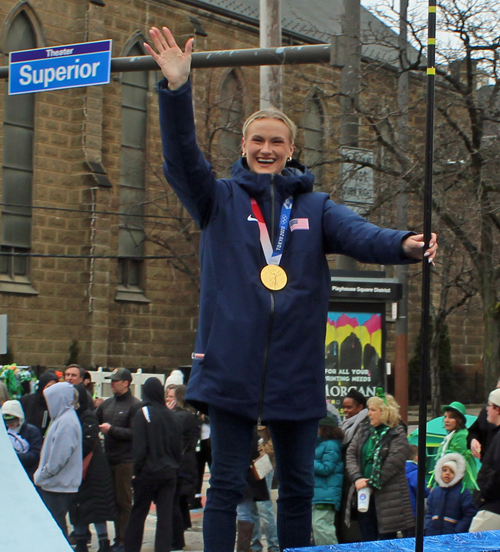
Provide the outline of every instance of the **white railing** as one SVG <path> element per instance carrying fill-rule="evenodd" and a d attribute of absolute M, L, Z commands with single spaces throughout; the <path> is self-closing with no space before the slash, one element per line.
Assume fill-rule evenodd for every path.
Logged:
<path fill-rule="evenodd" d="M 94 393 L 96 397 L 105 399 L 112 396 L 110 380 L 105 378 L 110 376 L 111 372 L 107 371 L 104 371 L 102 367 L 98 367 L 97 371 L 88 371 L 91 375 L 94 386 Z M 164 386 L 165 380 L 165 374 L 151 373 L 146 373 L 142 372 L 142 369 L 138 369 L 136 373 L 132 373 L 132 382 L 130 388 L 133 395 L 139 399 L 142 399 L 142 384 L 150 377 L 157 377 Z"/>

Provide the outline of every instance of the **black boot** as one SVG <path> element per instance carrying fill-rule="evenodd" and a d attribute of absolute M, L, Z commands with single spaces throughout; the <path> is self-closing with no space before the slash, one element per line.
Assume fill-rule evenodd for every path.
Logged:
<path fill-rule="evenodd" d="M 250 522 L 238 520 L 237 523 L 237 552 L 251 552 L 251 543 L 253 532 L 254 524 Z"/>
<path fill-rule="evenodd" d="M 87 538 L 85 536 L 82 540 L 82 538 L 77 538 L 76 541 L 76 547 L 74 548 L 75 552 L 88 552 L 87 542 Z"/>
<path fill-rule="evenodd" d="M 104 540 L 99 540 L 99 547 L 98 552 L 109 552 L 110 550 L 110 541 L 107 539 L 102 539 Z"/>

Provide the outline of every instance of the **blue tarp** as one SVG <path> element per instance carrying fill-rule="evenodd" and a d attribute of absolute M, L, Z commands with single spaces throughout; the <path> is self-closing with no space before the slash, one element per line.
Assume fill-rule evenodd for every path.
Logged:
<path fill-rule="evenodd" d="M 465 533 L 459 534 L 425 537 L 424 540 L 424 552 L 456 552 L 465 550 L 468 552 L 490 552 L 500 551 L 500 531 L 486 531 L 488 532 Z M 347 544 L 287 549 L 287 552 L 343 552 L 355 550 L 363 550 L 363 552 L 415 552 L 415 539 L 413 538 L 380 541 L 352 543 Z"/>

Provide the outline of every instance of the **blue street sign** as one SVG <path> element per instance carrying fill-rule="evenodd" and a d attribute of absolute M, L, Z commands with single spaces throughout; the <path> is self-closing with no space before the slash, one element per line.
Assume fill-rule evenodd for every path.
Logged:
<path fill-rule="evenodd" d="M 10 53 L 9 68 L 9 94 L 13 95 L 53 90 L 106 84 L 110 82 L 111 50 L 112 40 L 35 49 Z"/>

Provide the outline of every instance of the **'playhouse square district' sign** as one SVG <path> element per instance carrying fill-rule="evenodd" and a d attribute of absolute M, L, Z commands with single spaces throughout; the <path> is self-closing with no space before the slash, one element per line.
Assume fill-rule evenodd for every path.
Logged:
<path fill-rule="evenodd" d="M 110 82 L 111 50 L 112 40 L 101 41 L 14 52 L 10 52 L 9 71 L 9 94 L 13 95 L 45 91 L 106 84 Z"/>

